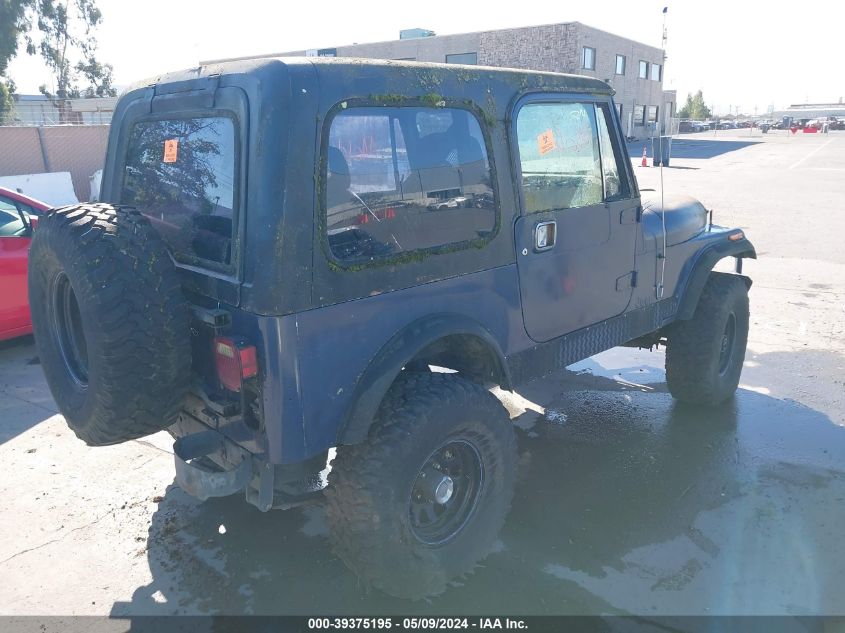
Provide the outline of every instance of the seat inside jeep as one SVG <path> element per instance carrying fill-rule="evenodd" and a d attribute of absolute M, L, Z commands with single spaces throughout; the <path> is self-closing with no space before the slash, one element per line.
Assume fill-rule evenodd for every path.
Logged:
<path fill-rule="evenodd" d="M 351 108 L 333 118 L 327 150 L 326 197 L 328 239 L 334 255 L 342 259 L 372 258 L 378 256 L 445 245 L 479 238 L 489 233 L 495 225 L 493 190 L 483 134 L 473 114 L 463 109 L 406 107 L 402 108 Z"/>

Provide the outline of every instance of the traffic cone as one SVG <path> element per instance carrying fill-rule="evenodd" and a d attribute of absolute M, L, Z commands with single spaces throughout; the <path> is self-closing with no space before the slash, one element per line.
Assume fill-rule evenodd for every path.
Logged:
<path fill-rule="evenodd" d="M 646 146 L 643 146 L 643 152 L 642 156 L 641 167 L 648 167 L 647 160 L 647 153 Z"/>
<path fill-rule="evenodd" d="M 396 217 L 395 210 L 392 208 L 388 208 L 386 211 L 386 219 L 393 219 Z"/>

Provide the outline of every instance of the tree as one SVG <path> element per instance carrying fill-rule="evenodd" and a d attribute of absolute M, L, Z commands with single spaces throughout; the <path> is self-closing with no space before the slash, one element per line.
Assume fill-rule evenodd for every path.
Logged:
<path fill-rule="evenodd" d="M 694 95 L 688 94 L 685 104 L 678 114 L 679 117 L 684 119 L 703 120 L 711 118 L 712 114 L 710 110 L 707 106 L 704 100 L 702 91 L 700 90 Z"/>
<path fill-rule="evenodd" d="M 61 120 L 66 118 L 67 100 L 71 98 L 105 96 L 113 96 L 117 93 L 112 84 L 112 66 L 99 61 L 96 56 L 97 44 L 94 31 L 102 22 L 102 15 L 94 0 L 0 0 L 0 82 L 5 74 L 9 61 L 15 56 L 21 43 L 25 44 L 26 52 L 31 55 L 39 54 L 53 75 L 53 86 L 41 85 L 39 90 L 54 101 L 59 109 Z"/>
<path fill-rule="evenodd" d="M 15 88 L 14 82 L 10 80 L 4 80 L 0 79 L 0 125 L 1 125 L 9 121 L 12 117 L 12 113 L 14 109 L 14 102 L 13 95 Z"/>
<path fill-rule="evenodd" d="M 113 96 L 117 93 L 112 85 L 112 66 L 100 63 L 95 56 L 97 44 L 92 31 L 102 22 L 102 15 L 93 0 L 41 0 L 37 0 L 37 27 L 42 35 L 38 47 L 41 56 L 54 75 L 56 92 L 52 93 L 45 84 L 38 88 L 42 93 L 54 100 L 59 109 L 61 121 L 66 119 L 66 100 L 72 98 L 102 96 Z M 78 82 L 80 76 L 87 81 L 87 87 L 81 88 Z M 75 65 L 71 60 L 75 53 L 79 58 Z"/>
<path fill-rule="evenodd" d="M 9 63 L 16 53 L 20 37 L 29 30 L 30 24 L 27 14 L 27 10 L 33 4 L 33 0 L 0 0 L 0 125 L 9 118 L 14 107 L 14 101 L 12 95 L 15 90 L 14 82 L 7 76 Z"/>

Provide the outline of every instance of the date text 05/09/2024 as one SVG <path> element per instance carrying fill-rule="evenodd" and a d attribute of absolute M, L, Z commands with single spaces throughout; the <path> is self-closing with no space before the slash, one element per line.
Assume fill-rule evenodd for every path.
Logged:
<path fill-rule="evenodd" d="M 524 620 L 518 619 L 495 617 L 489 618 L 485 617 L 467 618 L 457 617 L 449 618 L 427 617 L 410 617 L 401 619 L 386 617 L 354 617 L 342 618 L 309 618 L 307 627 L 311 630 L 422 630 L 441 630 L 445 629 L 468 630 L 527 630 L 527 625 Z"/>

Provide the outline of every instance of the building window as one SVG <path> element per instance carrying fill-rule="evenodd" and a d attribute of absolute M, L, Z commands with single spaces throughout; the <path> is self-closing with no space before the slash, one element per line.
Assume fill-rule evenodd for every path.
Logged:
<path fill-rule="evenodd" d="M 648 69 L 649 65 L 647 61 L 640 60 L 639 65 L 639 78 L 644 79 L 648 79 Z"/>
<path fill-rule="evenodd" d="M 662 66 L 659 64 L 651 64 L 651 80 L 656 81 L 661 81 L 662 77 Z"/>
<path fill-rule="evenodd" d="M 588 70 L 595 70 L 595 60 L 596 52 L 595 48 L 588 47 L 584 47 L 582 57 L 582 68 Z"/>
<path fill-rule="evenodd" d="M 645 106 L 641 105 L 634 105 L 634 124 L 637 126 L 643 126 L 645 123 Z"/>
<path fill-rule="evenodd" d="M 447 54 L 445 59 L 446 63 L 470 65 L 477 65 L 477 52 L 471 52 L 473 53 Z"/>
<path fill-rule="evenodd" d="M 618 75 L 625 75 L 626 69 L 626 57 L 623 55 L 616 55 L 616 66 L 615 73 Z"/>
<path fill-rule="evenodd" d="M 658 119 L 658 106 L 648 106 L 648 123 L 656 123 Z"/>

